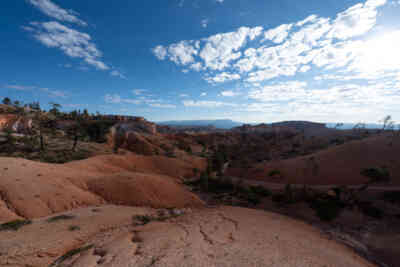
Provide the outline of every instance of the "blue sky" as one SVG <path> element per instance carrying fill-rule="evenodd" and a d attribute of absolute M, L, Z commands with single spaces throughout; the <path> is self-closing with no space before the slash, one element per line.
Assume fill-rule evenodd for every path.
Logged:
<path fill-rule="evenodd" d="M 0 21 L 2 38 L 0 44 L 0 97 L 8 96 L 25 102 L 40 101 L 45 108 L 49 102 L 58 102 L 67 110 L 87 108 L 91 112 L 138 115 L 154 121 L 192 119 L 216 119 L 227 118 L 244 122 L 268 122 L 284 120 L 309 120 L 325 122 L 377 122 L 387 114 L 396 119 L 400 118 L 400 0 L 382 0 L 355 1 L 349 0 L 302 1 L 284 0 L 277 1 L 245 0 L 163 0 L 155 1 L 7 0 L 0 3 Z"/>

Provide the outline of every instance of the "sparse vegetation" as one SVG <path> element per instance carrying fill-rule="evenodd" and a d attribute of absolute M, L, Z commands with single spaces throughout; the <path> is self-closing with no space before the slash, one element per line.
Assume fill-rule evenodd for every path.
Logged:
<path fill-rule="evenodd" d="M 52 217 L 46 220 L 46 221 L 50 223 L 64 220 L 71 220 L 77 217 L 73 215 L 69 215 L 63 214 L 65 215 L 60 215 Z"/>
<path fill-rule="evenodd" d="M 370 179 L 370 183 L 384 182 L 388 182 L 390 179 L 390 175 L 388 170 L 384 167 L 380 168 L 377 168 L 373 167 L 375 168 L 368 168 L 364 169 L 361 171 L 361 175 L 362 175 L 369 178 Z"/>
<path fill-rule="evenodd" d="M 90 245 L 89 245 L 75 249 L 69 251 L 57 259 L 51 264 L 50 263 L 49 267 L 55 267 L 60 266 L 61 263 L 70 258 L 85 251 L 89 250 L 94 247 L 91 243 Z"/>
<path fill-rule="evenodd" d="M 18 219 L 6 223 L 0 224 L 0 231 L 5 231 L 10 230 L 17 231 L 22 227 L 30 224 L 33 222 L 30 220 L 24 220 Z"/>
<path fill-rule="evenodd" d="M 81 229 L 79 226 L 75 225 L 70 225 L 68 228 L 69 231 L 77 231 Z"/>

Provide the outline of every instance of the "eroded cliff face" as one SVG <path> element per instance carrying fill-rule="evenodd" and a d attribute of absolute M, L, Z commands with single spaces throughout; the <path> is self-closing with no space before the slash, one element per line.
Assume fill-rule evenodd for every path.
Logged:
<path fill-rule="evenodd" d="M 17 115 L 13 114 L 0 114 L 0 131 L 10 130 L 11 131 L 17 133 L 27 133 L 31 131 L 32 129 L 32 123 L 33 125 L 32 119 Z"/>
<path fill-rule="evenodd" d="M 156 140 L 158 137 L 156 125 L 139 117 L 134 120 L 127 122 L 121 122 L 112 127 L 109 134 L 108 139 L 109 144 L 114 147 L 124 148 L 136 153 L 146 155 L 152 155 L 156 153 L 155 151 L 159 150 Z"/>

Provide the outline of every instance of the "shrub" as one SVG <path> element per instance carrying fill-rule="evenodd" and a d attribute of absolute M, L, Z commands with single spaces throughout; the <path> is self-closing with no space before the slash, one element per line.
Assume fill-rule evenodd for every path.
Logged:
<path fill-rule="evenodd" d="M 153 220 L 152 216 L 148 215 L 136 215 L 132 218 L 133 220 L 135 225 L 145 225 L 152 221 Z"/>
<path fill-rule="evenodd" d="M 310 207 L 315 210 L 317 216 L 323 221 L 331 221 L 338 217 L 344 207 L 344 204 L 339 201 L 335 199 L 327 198 L 329 199 L 316 199 L 312 201 Z"/>
<path fill-rule="evenodd" d="M 363 214 L 376 219 L 380 219 L 383 218 L 384 214 L 384 212 L 380 209 L 374 206 L 369 202 L 362 202 L 364 203 L 359 203 L 359 207 Z"/>
<path fill-rule="evenodd" d="M 278 193 L 273 195 L 272 196 L 272 201 L 278 203 L 282 203 L 286 202 L 286 198 L 284 194 L 282 193 Z"/>
<path fill-rule="evenodd" d="M 277 176 L 281 175 L 281 172 L 278 170 L 272 170 L 267 174 L 271 177 L 273 176 Z"/>
<path fill-rule="evenodd" d="M 59 216 L 55 216 L 48 219 L 46 221 L 50 223 L 55 222 L 62 220 L 70 220 L 75 218 L 75 216 L 73 215 L 57 215 Z"/>
<path fill-rule="evenodd" d="M 271 195 L 272 194 L 270 190 L 267 189 L 262 186 L 250 186 L 250 190 L 256 194 L 263 197 L 267 197 Z"/>
<path fill-rule="evenodd" d="M 18 219 L 13 221 L 12 221 L 2 224 L 0 224 L 0 231 L 5 231 L 10 230 L 17 231 L 22 227 L 26 225 L 28 225 L 32 223 L 32 221 L 28 220 L 22 220 Z"/>
<path fill-rule="evenodd" d="M 400 204 L 400 191 L 388 191 L 383 193 L 382 192 L 381 198 L 385 201 L 393 203 Z"/>
<path fill-rule="evenodd" d="M 371 181 L 372 182 L 386 182 L 390 180 L 390 176 L 389 172 L 386 168 L 382 167 L 383 168 L 368 168 L 364 169 L 359 173 L 362 175 L 369 178 Z"/>
<path fill-rule="evenodd" d="M 70 225 L 68 228 L 69 231 L 75 231 L 80 230 L 80 227 L 76 225 Z"/>

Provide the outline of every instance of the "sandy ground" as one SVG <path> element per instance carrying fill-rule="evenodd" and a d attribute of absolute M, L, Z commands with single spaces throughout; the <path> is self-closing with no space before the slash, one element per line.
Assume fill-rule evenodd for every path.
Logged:
<path fill-rule="evenodd" d="M 292 266 L 325 267 L 338 266 L 374 266 L 358 256 L 348 248 L 329 239 L 318 230 L 304 223 L 274 213 L 233 207 L 223 207 L 194 210 L 186 210 L 184 215 L 161 222 L 155 221 L 143 226 L 132 225 L 132 215 L 157 214 L 156 210 L 150 209 L 119 206 L 102 206 L 94 208 L 83 208 L 67 212 L 76 218 L 49 223 L 46 218 L 37 219 L 30 225 L 25 226 L 17 232 L 9 231 L 0 231 L 0 265 L 12 267 L 28 266 L 35 267 L 47 266 L 68 251 L 92 244 L 93 248 L 67 259 L 55 266 L 87 267 L 108 266 L 118 267 L 139 266 L 189 266 L 193 267 L 202 266 Z M 79 226 L 80 230 L 72 231 L 68 230 L 71 225 Z"/>

